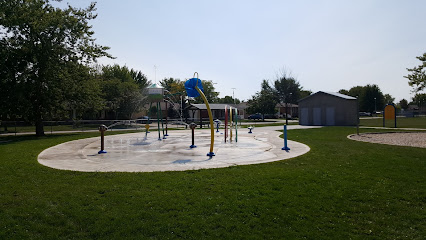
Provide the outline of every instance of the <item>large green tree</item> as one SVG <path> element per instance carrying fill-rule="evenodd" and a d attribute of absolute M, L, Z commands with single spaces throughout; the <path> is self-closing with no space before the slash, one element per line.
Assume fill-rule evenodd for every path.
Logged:
<path fill-rule="evenodd" d="M 399 104 L 400 108 L 404 110 L 408 109 L 408 101 L 405 99 L 401 99 L 403 100 L 400 100 Z"/>
<path fill-rule="evenodd" d="M 299 100 L 309 96 L 312 94 L 312 91 L 308 90 L 301 90 L 300 93 L 300 98 Z"/>
<path fill-rule="evenodd" d="M 385 101 L 384 96 L 380 89 L 377 85 L 373 84 L 374 85 L 366 85 L 363 90 L 361 94 L 359 103 L 360 105 L 360 109 L 361 111 L 372 112 L 382 110 L 385 104 Z"/>
<path fill-rule="evenodd" d="M 351 96 L 357 97 L 359 101 L 359 110 L 361 111 L 370 112 L 379 111 L 384 108 L 385 104 L 394 102 L 394 98 L 389 94 L 383 94 L 378 85 L 373 84 L 371 85 L 369 84 L 365 86 L 357 86 L 353 87 L 348 91 L 343 89 L 338 92 L 344 94 Z"/>
<path fill-rule="evenodd" d="M 281 106 L 284 106 L 286 110 L 285 119 L 286 117 L 286 124 L 288 124 L 288 104 L 297 104 L 297 100 L 301 99 L 301 94 L 302 88 L 299 83 L 295 78 L 288 75 L 284 72 L 283 72 L 274 83 L 276 95 Z"/>
<path fill-rule="evenodd" d="M 283 106 L 287 103 L 291 103 L 296 104 L 299 99 L 300 99 L 301 95 L 302 88 L 297 80 L 293 77 L 289 76 L 285 73 L 284 73 L 275 80 L 274 85 L 277 97 L 278 97 L 279 101 Z"/>
<path fill-rule="evenodd" d="M 413 97 L 412 102 L 413 103 L 418 106 L 424 108 L 426 105 L 426 94 L 424 93 L 418 93 Z"/>
<path fill-rule="evenodd" d="M 272 88 L 267 80 L 263 80 L 261 84 L 261 91 L 252 96 L 252 98 L 248 100 L 248 105 L 249 107 L 247 109 L 248 113 L 261 113 L 263 116 L 263 120 L 265 114 L 272 114 L 276 111 L 275 107 L 278 101 L 278 99 L 273 88 Z"/>
<path fill-rule="evenodd" d="M 145 89 L 149 83 L 144 74 L 139 71 L 131 69 L 130 70 L 125 66 L 122 67 L 116 64 L 111 66 L 112 65 L 103 66 L 101 74 L 103 98 L 109 111 L 114 113 L 114 119 L 132 119 L 134 113 L 140 111 L 145 103 L 147 102 L 147 97 Z"/>
<path fill-rule="evenodd" d="M 357 86 L 353 87 L 349 90 L 342 89 L 337 92 L 339 93 L 350 96 L 355 97 L 359 97 L 363 94 L 364 88 L 363 86 Z"/>
<path fill-rule="evenodd" d="M 408 67 L 407 70 L 411 73 L 406 76 L 404 76 L 404 77 L 409 79 L 409 85 L 414 88 L 414 91 L 417 92 L 422 90 L 425 89 L 426 85 L 426 70 L 425 72 L 426 64 L 426 52 L 425 54 L 424 52 L 422 56 L 415 57 L 422 62 L 419 66 L 409 69 Z"/>
<path fill-rule="evenodd" d="M 396 99 L 389 94 L 384 94 L 383 96 L 384 100 L 384 104 L 394 104 L 395 100 Z"/>
<path fill-rule="evenodd" d="M 209 103 L 216 103 L 218 100 L 219 92 L 216 92 L 215 89 L 213 82 L 214 81 L 208 80 L 200 80 L 202 81 L 203 91 L 204 94 Z M 195 98 L 195 103 L 204 103 L 203 99 L 200 96 Z"/>
<path fill-rule="evenodd" d="M 237 98 L 234 99 L 232 96 L 226 96 L 222 98 L 219 98 L 217 102 L 219 103 L 226 104 L 239 104 L 241 101 Z"/>
<path fill-rule="evenodd" d="M 160 81 L 160 85 L 166 90 L 166 93 L 165 94 L 169 95 L 173 95 L 173 96 L 182 94 L 186 94 L 184 84 L 184 82 L 177 78 L 164 78 L 164 79 Z"/>
<path fill-rule="evenodd" d="M 35 124 L 37 136 L 44 135 L 43 120 L 48 120 L 51 116 L 66 112 L 67 102 L 75 106 L 87 103 L 81 101 L 84 96 L 75 97 L 84 93 L 84 91 L 77 94 L 71 91 L 80 91 L 82 86 L 89 85 L 87 75 L 88 69 L 82 65 L 90 64 L 98 58 L 104 56 L 111 56 L 106 52 L 108 48 L 95 43 L 94 34 L 88 22 L 96 17 L 94 2 L 85 9 L 80 9 L 69 6 L 65 9 L 56 8 L 51 5 L 49 0 L 9 0 L 0 2 L 0 48 L 1 60 L 0 64 L 1 80 L 1 91 L 0 109 L 4 116 L 19 115 Z"/>

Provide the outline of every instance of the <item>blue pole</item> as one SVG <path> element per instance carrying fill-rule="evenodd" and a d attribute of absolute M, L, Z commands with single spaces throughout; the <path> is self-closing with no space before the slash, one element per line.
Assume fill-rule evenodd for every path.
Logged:
<path fill-rule="evenodd" d="M 284 147 L 281 149 L 287 151 L 291 149 L 287 146 L 287 125 L 284 125 Z"/>

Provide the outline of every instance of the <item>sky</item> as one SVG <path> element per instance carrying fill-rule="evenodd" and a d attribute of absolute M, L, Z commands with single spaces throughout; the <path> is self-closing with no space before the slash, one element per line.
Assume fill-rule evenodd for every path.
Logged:
<path fill-rule="evenodd" d="M 112 48 L 108 51 L 117 59 L 102 58 L 97 61 L 102 64 L 117 64 L 142 71 L 150 80 L 158 82 L 162 79 L 171 77 L 183 80 L 193 77 L 194 72 L 198 72 L 200 79 L 213 81 L 220 97 L 233 95 L 240 100 L 247 100 L 259 90 L 262 80 L 266 79 L 272 83 L 283 71 L 296 78 L 304 90 L 334 92 L 360 85 L 377 84 L 384 94 L 388 93 L 394 97 L 397 103 L 403 98 L 410 101 L 414 94 L 405 77 L 409 73 L 406 69 L 422 64 L 416 57 L 426 52 L 426 35 L 425 18 L 426 0 L 352 0 L 308 1 L 264 0 L 260 1 L 202 0 L 195 1 L 181 0 L 160 0 L 156 1 L 126 0 L 100 0 L 96 4 L 98 17 L 90 22 L 98 43 Z M 70 5 L 77 7 L 87 7 L 91 0 L 71 0 Z"/>

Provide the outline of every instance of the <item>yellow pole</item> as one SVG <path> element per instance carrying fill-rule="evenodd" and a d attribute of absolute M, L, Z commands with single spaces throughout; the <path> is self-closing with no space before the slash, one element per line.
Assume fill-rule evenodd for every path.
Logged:
<path fill-rule="evenodd" d="M 210 107 L 208 102 L 203 92 L 196 86 L 195 87 L 195 88 L 202 98 L 206 105 L 208 112 L 210 122 L 211 132 L 211 136 L 210 151 L 208 154 L 208 156 L 214 156 L 213 150 L 214 140 L 214 128 L 213 119 Z"/>

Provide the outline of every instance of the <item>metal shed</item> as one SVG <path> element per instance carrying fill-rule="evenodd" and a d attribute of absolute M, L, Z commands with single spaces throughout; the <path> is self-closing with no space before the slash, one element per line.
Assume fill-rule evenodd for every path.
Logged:
<path fill-rule="evenodd" d="M 358 121 L 358 115 L 357 98 L 334 92 L 326 92 L 320 91 L 309 96 L 299 100 L 299 124 L 302 125 L 329 126 L 355 126 Z"/>

